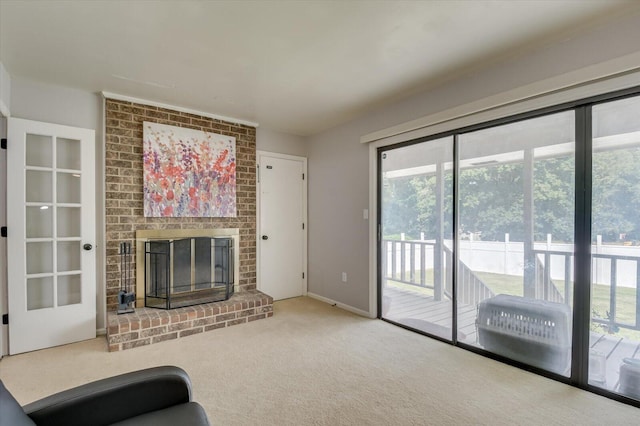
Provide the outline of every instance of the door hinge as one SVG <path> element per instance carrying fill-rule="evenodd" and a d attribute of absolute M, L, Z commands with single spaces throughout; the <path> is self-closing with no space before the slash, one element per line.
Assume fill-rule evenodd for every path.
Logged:
<path fill-rule="evenodd" d="M 0 145 L 1 149 L 7 149 L 7 138 L 2 138 L 0 141 Z"/>
<path fill-rule="evenodd" d="M 9 323 L 9 314 L 3 314 L 2 317 L 2 324 L 4 325 L 8 325 Z"/>
<path fill-rule="evenodd" d="M 260 183 L 260 166 L 258 163 L 256 166 L 256 173 L 257 183 Z"/>
<path fill-rule="evenodd" d="M 302 224 L 302 228 L 304 231 L 305 227 L 305 225 L 303 222 Z"/>
<path fill-rule="evenodd" d="M 0 228 L 0 236 L 3 237 L 7 237 L 7 228 L 8 227 L 4 226 Z"/>
<path fill-rule="evenodd" d="M 303 271 L 302 276 L 303 280 L 305 278 L 305 274 Z"/>
<path fill-rule="evenodd" d="M 302 180 L 305 180 L 305 175 L 303 172 L 302 176 Z"/>

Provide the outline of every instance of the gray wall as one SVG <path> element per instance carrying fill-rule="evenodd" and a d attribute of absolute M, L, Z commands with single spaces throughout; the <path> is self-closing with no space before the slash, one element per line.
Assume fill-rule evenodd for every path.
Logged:
<path fill-rule="evenodd" d="M 12 75 L 11 86 L 11 112 L 14 117 L 84 128 L 96 129 L 96 139 L 102 142 L 102 99 L 101 95 L 80 90 L 46 84 L 29 80 L 25 80 Z"/>
<path fill-rule="evenodd" d="M 91 129 L 96 130 L 96 240 L 95 245 L 97 252 L 96 296 L 97 300 L 97 328 L 102 330 L 105 326 L 104 256 L 104 222 L 103 218 L 104 208 L 104 180 L 103 135 L 103 104 L 101 95 L 80 90 L 46 84 L 22 79 L 12 76 L 11 83 L 11 113 L 13 117 Z"/>
<path fill-rule="evenodd" d="M 256 129 L 256 150 L 261 151 L 292 155 L 303 157 L 307 157 L 307 149 L 305 139 L 302 137 L 279 132 L 260 126 Z"/>
<path fill-rule="evenodd" d="M 319 295 L 364 311 L 369 311 L 368 240 L 368 221 L 362 219 L 362 210 L 368 207 L 369 181 L 368 147 L 358 141 L 362 135 L 539 81 L 639 51 L 640 30 L 639 19 L 637 15 L 620 17 L 606 25 L 600 25 L 580 34 L 566 34 L 563 39 L 536 50 L 523 51 L 518 55 L 473 72 L 435 88 L 412 96 L 389 106 L 375 110 L 363 117 L 318 135 L 308 138 L 309 180 L 309 292 Z M 341 282 L 341 272 L 348 272 L 348 283 Z"/>

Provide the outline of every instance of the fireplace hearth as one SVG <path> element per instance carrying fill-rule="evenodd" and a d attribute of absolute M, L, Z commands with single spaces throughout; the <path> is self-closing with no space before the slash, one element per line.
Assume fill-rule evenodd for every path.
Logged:
<path fill-rule="evenodd" d="M 229 237 L 194 237 L 188 238 L 145 241 L 145 306 L 154 308 L 169 309 L 226 300 L 234 293 L 233 239 Z"/>

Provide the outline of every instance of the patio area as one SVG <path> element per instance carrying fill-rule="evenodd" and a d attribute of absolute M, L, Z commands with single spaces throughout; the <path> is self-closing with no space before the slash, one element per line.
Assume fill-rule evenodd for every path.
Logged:
<path fill-rule="evenodd" d="M 384 314 L 384 318 L 417 330 L 445 338 L 451 338 L 451 301 L 448 299 L 437 301 L 431 296 L 409 288 L 405 289 L 392 286 L 384 286 L 384 295 L 390 301 Z M 591 384 L 615 391 L 619 391 L 620 373 L 620 366 L 625 358 L 640 359 L 640 342 L 612 334 L 607 334 L 591 332 L 590 341 L 590 368 L 591 372 L 590 379 Z M 478 346 L 478 341 L 476 325 L 477 309 L 475 305 L 458 305 L 458 341 Z M 599 365 L 603 367 L 604 375 L 598 376 Z"/>

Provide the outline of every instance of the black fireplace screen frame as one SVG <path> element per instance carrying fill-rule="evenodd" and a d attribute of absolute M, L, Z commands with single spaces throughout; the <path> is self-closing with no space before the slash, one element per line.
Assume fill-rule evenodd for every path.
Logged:
<path fill-rule="evenodd" d="M 179 239 L 171 239 L 149 240 L 145 242 L 144 280 L 145 284 L 145 306 L 160 309 L 171 309 L 226 300 L 234 294 L 234 246 L 232 237 L 190 237 Z"/>

